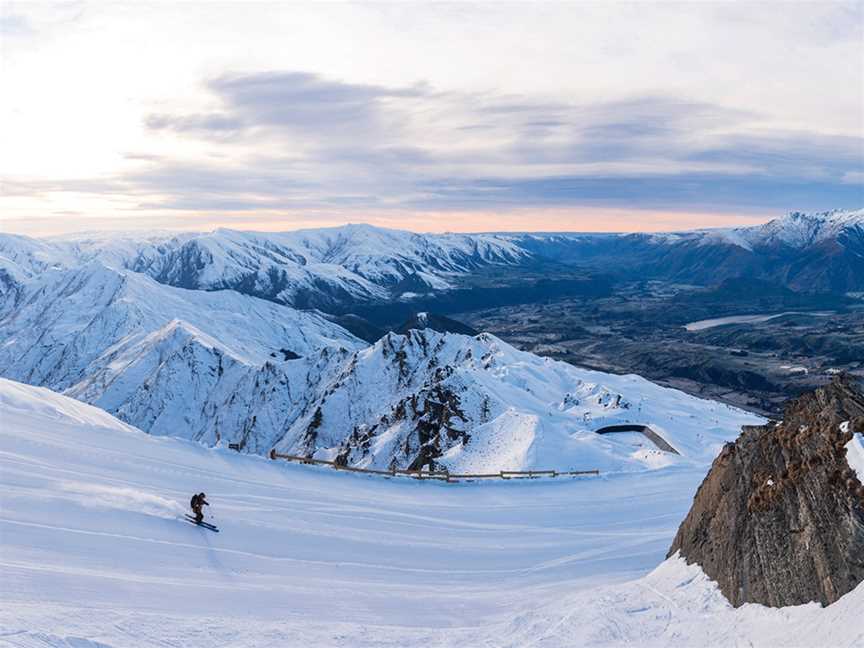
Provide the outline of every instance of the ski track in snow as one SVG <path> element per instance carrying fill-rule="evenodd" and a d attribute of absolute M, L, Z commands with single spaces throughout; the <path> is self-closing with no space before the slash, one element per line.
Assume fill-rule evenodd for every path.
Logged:
<path fill-rule="evenodd" d="M 707 467 L 675 465 L 659 470 L 562 481 L 446 484 L 372 478 L 210 449 L 183 440 L 148 437 L 90 407 L 45 390 L 0 380 L 0 485 L 3 495 L 0 523 L 0 646 L 61 648 L 199 646 L 538 646 L 861 645 L 864 635 L 852 622 L 864 599 L 862 586 L 825 610 L 813 605 L 776 610 L 750 605 L 734 611 L 699 569 L 675 558 L 660 563 Z M 191 493 L 205 490 L 212 505 L 206 513 L 223 531 L 216 535 L 181 520 Z"/>

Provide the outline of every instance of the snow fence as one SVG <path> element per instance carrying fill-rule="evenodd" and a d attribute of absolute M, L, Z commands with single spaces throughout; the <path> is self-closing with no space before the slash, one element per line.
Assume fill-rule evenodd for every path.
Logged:
<path fill-rule="evenodd" d="M 463 481 L 486 479 L 528 479 L 570 477 L 593 475 L 600 475 L 599 470 L 567 471 L 546 470 L 512 471 L 501 470 L 495 473 L 451 473 L 447 470 L 441 471 L 406 470 L 398 469 L 382 470 L 358 468 L 342 465 L 332 461 L 279 453 L 274 449 L 269 452 L 269 458 L 273 460 L 280 459 L 310 465 L 328 466 L 338 470 L 382 476 L 390 478 L 399 477 L 406 477 L 423 480 L 429 479 L 452 483 Z"/>

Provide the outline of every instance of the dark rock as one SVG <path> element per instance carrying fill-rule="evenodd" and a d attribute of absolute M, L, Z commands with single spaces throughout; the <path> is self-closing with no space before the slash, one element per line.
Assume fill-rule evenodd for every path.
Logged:
<path fill-rule="evenodd" d="M 751 602 L 772 606 L 796 605 L 814 601 L 828 605 L 856 587 L 864 578 L 864 504 L 862 484 L 847 463 L 845 446 L 853 432 L 864 432 L 864 391 L 848 376 L 837 376 L 832 383 L 789 402 L 782 422 L 759 426 L 747 426 L 735 443 L 726 444 L 697 493 L 690 511 L 678 531 L 668 555 L 678 552 L 690 563 L 698 563 L 735 607 Z M 845 432 L 841 431 L 841 422 L 850 421 Z"/>
<path fill-rule="evenodd" d="M 326 313 L 322 313 L 323 316 L 344 328 L 357 337 L 371 344 L 375 342 L 385 335 L 387 331 L 354 314 L 332 315 Z"/>
<path fill-rule="evenodd" d="M 287 361 L 297 359 L 299 359 L 301 356 L 290 350 L 285 348 L 280 348 L 278 353 L 281 353 L 283 361 Z M 274 358 L 278 357 L 276 352 L 273 352 L 269 355 Z"/>
<path fill-rule="evenodd" d="M 430 329 L 438 332 L 447 333 L 455 333 L 463 335 L 474 336 L 479 332 L 464 323 L 438 314 L 421 312 L 413 315 L 394 331 L 399 334 L 405 334 L 410 330 L 419 330 Z"/>

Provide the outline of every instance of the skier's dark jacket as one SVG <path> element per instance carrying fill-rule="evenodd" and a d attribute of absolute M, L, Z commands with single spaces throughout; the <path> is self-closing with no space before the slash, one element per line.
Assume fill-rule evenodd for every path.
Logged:
<path fill-rule="evenodd" d="M 205 505 L 209 505 L 204 498 L 199 495 L 201 494 L 194 494 L 190 501 L 190 505 L 193 510 L 194 511 Z"/>

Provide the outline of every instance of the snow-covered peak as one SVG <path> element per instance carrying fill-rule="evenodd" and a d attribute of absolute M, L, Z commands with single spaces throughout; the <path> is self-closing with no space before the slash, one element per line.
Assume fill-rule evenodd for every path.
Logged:
<path fill-rule="evenodd" d="M 836 210 L 814 213 L 806 213 L 794 211 L 780 218 L 774 219 L 762 225 L 734 228 L 721 228 L 702 230 L 698 233 L 702 245 L 722 242 L 751 251 L 763 246 L 780 246 L 801 249 L 835 237 L 847 230 L 858 230 L 864 237 L 864 209 L 857 210 Z"/>
<path fill-rule="evenodd" d="M 652 234 L 424 234 L 360 224 L 282 232 L 253 232 L 221 228 L 207 233 L 89 234 L 38 240 L 0 235 L 0 281 L 16 284 L 51 266 L 72 267 L 93 260 L 147 274 L 161 283 L 180 287 L 209 290 L 230 289 L 296 307 L 330 309 L 360 302 L 376 302 L 454 289 L 459 277 L 487 267 L 520 265 L 539 258 L 579 263 L 586 259 L 620 256 L 628 259 L 663 250 L 715 245 L 732 246 L 755 253 L 768 248 L 792 253 L 837 237 L 852 237 L 857 245 L 864 240 L 864 210 L 837 210 L 811 214 L 795 212 L 760 226 L 710 229 Z M 685 257 L 682 262 L 692 265 L 692 257 Z"/>
<path fill-rule="evenodd" d="M 104 365 L 104 358 L 113 350 L 150 340 L 154 343 L 179 328 L 208 346 L 221 348 L 229 355 L 250 365 L 261 365 L 285 349 L 294 354 L 304 355 L 326 346 L 360 348 L 365 344 L 340 327 L 316 314 L 300 312 L 291 308 L 231 291 L 210 292 L 189 290 L 163 285 L 145 275 L 128 270 L 108 267 L 98 260 L 70 269 L 49 269 L 28 284 L 16 307 L 0 315 L 0 370 L 8 377 L 64 389 L 87 377 Z"/>
<path fill-rule="evenodd" d="M 864 228 L 864 209 L 850 211 L 838 210 L 816 213 L 791 212 L 783 218 L 775 219 L 764 225 L 750 229 L 747 236 L 751 244 L 781 244 L 796 248 L 803 248 L 835 236 L 844 230 L 854 228 Z"/>
<path fill-rule="evenodd" d="M 68 268 L 94 260 L 148 274 L 163 283 L 186 288 L 218 289 L 242 287 L 242 292 L 305 308 L 337 303 L 385 299 L 405 285 L 415 292 L 419 285 L 426 291 L 451 288 L 452 277 L 487 265 L 516 264 L 533 256 L 507 236 L 490 234 L 421 234 L 360 224 L 282 232 L 247 232 L 223 228 L 207 233 L 128 233 L 88 234 L 58 237 L 43 240 L 0 238 L 0 255 L 33 272 L 53 264 Z"/>
<path fill-rule="evenodd" d="M 73 265 L 76 261 L 73 253 L 55 245 L 49 241 L 18 235 L 0 233 L 0 267 L 23 279 L 31 278 L 40 272 L 52 267 Z"/>
<path fill-rule="evenodd" d="M 371 346 L 343 359 L 317 380 L 318 394 L 275 444 L 278 449 L 295 454 L 309 454 L 362 467 L 445 467 L 454 472 L 483 472 L 551 468 L 559 469 L 644 470 L 677 461 L 709 463 L 726 440 L 736 437 L 741 425 L 760 419 L 730 407 L 660 387 L 637 376 L 618 376 L 590 371 L 520 351 L 490 334 L 468 336 L 426 330 L 409 330 L 405 335 L 389 334 Z M 679 458 L 661 451 L 643 436 L 601 436 L 595 432 L 602 427 L 621 424 L 647 424 L 681 454 Z"/>

